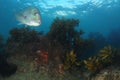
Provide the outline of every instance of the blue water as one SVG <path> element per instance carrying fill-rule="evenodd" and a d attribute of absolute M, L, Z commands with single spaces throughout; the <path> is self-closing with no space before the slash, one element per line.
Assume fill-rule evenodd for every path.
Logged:
<path fill-rule="evenodd" d="M 115 28 L 120 27 L 120 0 L 0 0 L 0 34 L 4 35 L 4 37 L 8 37 L 9 35 L 9 30 L 16 27 L 20 27 L 14 16 L 16 11 L 27 6 L 35 6 L 40 9 L 42 20 L 42 24 L 38 27 L 32 27 L 38 31 L 44 31 L 45 33 L 49 31 L 50 27 L 50 25 L 56 16 L 60 17 L 64 16 L 66 18 L 71 18 L 80 19 L 80 23 L 79 28 L 83 29 L 86 33 L 93 32 L 100 32 L 106 35 L 111 31 L 111 29 Z"/>

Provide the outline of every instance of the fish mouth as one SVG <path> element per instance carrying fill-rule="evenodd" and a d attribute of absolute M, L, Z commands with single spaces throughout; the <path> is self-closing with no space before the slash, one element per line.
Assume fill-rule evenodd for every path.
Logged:
<path fill-rule="evenodd" d="M 41 21 L 39 20 L 36 21 L 39 23 L 41 23 Z"/>
<path fill-rule="evenodd" d="M 42 23 L 39 21 L 32 21 L 28 23 L 30 26 L 38 26 Z"/>
<path fill-rule="evenodd" d="M 41 24 L 41 21 L 39 20 L 37 20 L 36 23 Z"/>

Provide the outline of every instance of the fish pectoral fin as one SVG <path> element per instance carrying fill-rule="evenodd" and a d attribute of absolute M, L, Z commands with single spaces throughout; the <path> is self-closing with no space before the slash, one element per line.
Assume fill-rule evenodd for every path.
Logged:
<path fill-rule="evenodd" d="M 28 27 L 28 25 L 25 25 L 25 27 Z"/>
<path fill-rule="evenodd" d="M 25 27 L 26 29 L 28 26 L 28 25 L 21 23 L 16 24 L 20 26 L 21 26 L 21 25 Z"/>

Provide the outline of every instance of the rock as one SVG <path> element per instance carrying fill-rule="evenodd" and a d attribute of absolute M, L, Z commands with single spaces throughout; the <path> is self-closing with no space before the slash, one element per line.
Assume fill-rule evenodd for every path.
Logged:
<path fill-rule="evenodd" d="M 9 63 L 7 62 L 6 57 L 5 59 L 3 55 L 0 55 L 0 75 L 3 77 L 7 77 L 15 73 L 17 69 L 17 66 L 15 64 Z"/>
<path fill-rule="evenodd" d="M 110 68 L 103 70 L 93 78 L 91 79 L 94 80 L 120 80 L 120 72 L 119 68 L 114 67 L 110 67 Z"/>

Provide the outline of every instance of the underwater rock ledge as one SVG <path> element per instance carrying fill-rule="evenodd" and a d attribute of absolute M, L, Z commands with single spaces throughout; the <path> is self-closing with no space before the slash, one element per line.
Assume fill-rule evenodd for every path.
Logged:
<path fill-rule="evenodd" d="M 98 73 L 94 78 L 93 76 L 92 80 L 120 80 L 120 67 L 110 66 L 112 67 L 109 67 L 105 69 L 100 71 L 100 73 Z"/>

